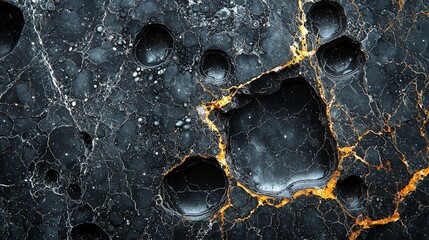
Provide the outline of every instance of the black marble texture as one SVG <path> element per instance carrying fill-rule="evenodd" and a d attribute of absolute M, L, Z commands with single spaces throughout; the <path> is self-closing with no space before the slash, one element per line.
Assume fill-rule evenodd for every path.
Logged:
<path fill-rule="evenodd" d="M 429 239 L 429 3 L 424 0 L 114 0 L 0 0 L 0 240 L 43 239 L 99 240 L 113 239 Z"/>

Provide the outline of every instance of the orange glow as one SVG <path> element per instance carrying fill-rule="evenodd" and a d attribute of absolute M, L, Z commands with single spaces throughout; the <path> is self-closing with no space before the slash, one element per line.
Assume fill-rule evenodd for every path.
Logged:
<path fill-rule="evenodd" d="M 295 35 L 296 40 L 290 47 L 292 54 L 292 59 L 285 63 L 267 71 L 266 71 L 244 83 L 226 88 L 221 90 L 228 93 L 213 101 L 201 104 L 198 108 L 202 121 L 217 135 L 219 151 L 216 158 L 230 181 L 236 182 L 236 186 L 241 188 L 249 195 L 257 200 L 257 204 L 255 208 L 251 210 L 247 216 L 232 220 L 235 222 L 242 222 L 248 220 L 256 211 L 260 206 L 270 206 L 278 208 L 282 207 L 300 196 L 316 196 L 322 199 L 329 199 L 339 202 L 334 193 L 337 182 L 341 174 L 343 160 L 348 157 L 352 157 L 368 166 L 372 166 L 365 159 L 357 155 L 355 149 L 359 144 L 367 135 L 372 134 L 379 136 L 385 133 L 390 134 L 394 140 L 395 136 L 394 128 L 389 125 L 390 114 L 389 114 L 381 131 L 367 130 L 358 136 L 356 141 L 353 145 L 341 147 L 337 145 L 338 161 L 338 167 L 324 187 L 320 189 L 312 188 L 300 190 L 294 193 L 291 198 L 284 198 L 280 199 L 262 194 L 255 193 L 233 177 L 231 170 L 226 158 L 226 153 L 227 145 L 218 127 L 210 117 L 211 113 L 216 110 L 220 110 L 229 104 L 239 92 L 242 89 L 266 75 L 280 71 L 299 63 L 309 57 L 311 66 L 314 70 L 320 97 L 326 106 L 326 114 L 332 136 L 336 139 L 336 135 L 333 126 L 331 112 L 331 107 L 337 107 L 334 104 L 335 100 L 334 87 L 329 92 L 325 92 L 325 87 L 319 75 L 320 71 L 319 67 L 313 63 L 312 58 L 318 49 L 307 50 L 307 39 L 308 31 L 305 26 L 306 18 L 303 8 L 304 0 L 298 0 L 298 11 L 297 22 L 300 24 Z M 407 186 L 397 193 L 397 206 L 392 215 L 386 218 L 373 220 L 368 218 L 360 220 L 362 216 L 356 218 L 354 226 L 359 228 L 351 233 L 350 239 L 355 239 L 360 236 L 361 231 L 378 225 L 383 225 L 400 220 L 400 215 L 398 211 L 398 206 L 409 194 L 417 189 L 417 184 L 425 178 L 429 173 L 429 167 L 414 173 Z M 213 216 L 211 220 L 220 220 L 222 234 L 224 233 L 222 227 L 225 222 L 225 211 L 233 206 L 230 200 L 228 191 L 228 202 Z M 429 143 L 428 139 L 423 130 L 429 118 L 429 111 L 424 109 L 425 115 L 420 133 Z M 379 171 L 383 169 L 387 171 L 390 169 L 389 163 L 385 166 L 381 164 L 372 167 Z M 408 169 L 408 162 L 402 154 L 401 160 Z M 401 10 L 405 3 L 405 0 L 397 0 Z M 354 125 L 351 120 L 351 125 L 356 133 L 359 131 L 353 127 Z M 352 2 L 360 16 L 357 6 Z M 329 98 L 324 94 L 330 94 Z M 429 152 L 429 147 L 425 150 Z M 420 102 L 422 93 L 420 93 Z M 344 210 L 348 215 L 347 210 Z"/>

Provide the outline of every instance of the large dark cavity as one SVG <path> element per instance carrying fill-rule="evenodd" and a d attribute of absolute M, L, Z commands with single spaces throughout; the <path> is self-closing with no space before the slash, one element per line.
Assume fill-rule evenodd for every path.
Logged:
<path fill-rule="evenodd" d="M 11 4 L 4 2 L 0 2 L 0 57 L 3 57 L 10 53 L 15 47 L 19 41 L 24 24 L 24 18 L 21 10 L 15 6 Z"/>
<path fill-rule="evenodd" d="M 231 64 L 228 56 L 224 51 L 211 49 L 205 52 L 202 57 L 202 62 L 200 68 L 201 73 L 206 80 L 212 81 L 216 83 L 220 82 L 227 77 L 231 70 Z"/>
<path fill-rule="evenodd" d="M 290 197 L 292 193 L 300 189 L 311 187 L 322 187 L 329 179 L 336 167 L 337 161 L 336 157 L 335 142 L 328 127 L 325 105 L 312 88 L 304 79 L 292 79 L 284 82 L 278 91 L 270 95 L 243 96 L 247 104 L 231 113 L 229 123 L 229 150 L 232 160 L 233 174 L 243 183 L 256 192 L 278 197 Z"/>
<path fill-rule="evenodd" d="M 71 232 L 71 238 L 74 240 L 108 240 L 109 238 L 108 236 L 102 228 L 95 224 L 91 223 L 84 223 L 73 227 L 73 228 Z"/>
<path fill-rule="evenodd" d="M 193 220 L 199 220 L 206 219 L 212 216 L 214 212 L 218 210 L 226 198 L 227 179 L 223 171 L 215 159 L 209 159 L 197 157 L 192 157 L 185 160 L 185 162 L 168 173 L 164 178 L 161 186 L 162 196 L 166 209 L 186 218 Z"/>
<path fill-rule="evenodd" d="M 336 188 L 338 192 L 337 194 L 342 203 L 350 210 L 357 210 L 363 207 L 363 203 L 366 198 L 366 194 L 367 188 L 364 182 L 360 177 L 356 176 L 351 176 L 338 181 Z"/>
<path fill-rule="evenodd" d="M 308 20 L 313 33 L 323 40 L 331 39 L 336 37 L 340 35 L 345 30 L 347 23 L 345 14 L 343 9 L 341 5 L 335 2 L 331 1 L 321 1 L 312 5 L 309 11 Z"/>
<path fill-rule="evenodd" d="M 149 67 L 153 67 L 158 65 L 168 60 L 171 55 L 172 55 L 174 46 L 174 40 L 169 30 L 165 26 L 157 24 L 153 24 L 155 25 L 150 25 L 143 28 L 138 35 L 135 41 L 135 57 L 138 62 L 143 65 Z"/>
<path fill-rule="evenodd" d="M 322 70 L 326 75 L 338 78 L 346 77 L 358 72 L 362 68 L 365 61 L 365 54 L 361 51 L 360 44 L 347 37 L 342 37 L 321 46 L 318 50 L 316 55 L 320 66 Z"/>

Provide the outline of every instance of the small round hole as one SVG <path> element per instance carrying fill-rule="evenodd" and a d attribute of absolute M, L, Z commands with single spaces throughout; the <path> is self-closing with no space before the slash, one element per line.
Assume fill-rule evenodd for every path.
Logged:
<path fill-rule="evenodd" d="M 45 176 L 44 180 L 45 179 L 46 184 L 50 185 L 54 184 L 58 182 L 59 175 L 58 171 L 51 169 L 46 172 Z"/>
<path fill-rule="evenodd" d="M 206 51 L 205 52 L 202 57 L 202 62 L 200 68 L 201 73 L 203 77 L 208 78 L 215 81 L 220 81 L 226 78 L 230 74 L 231 68 L 231 64 L 228 55 L 224 52 L 219 50 L 215 50 L 211 49 Z"/>
<path fill-rule="evenodd" d="M 164 178 L 161 186 L 162 192 L 163 204 L 168 210 L 192 220 L 201 220 L 210 217 L 220 206 L 224 201 L 228 182 L 224 172 L 215 159 L 207 159 L 199 157 L 190 157 L 183 163 L 167 174 Z"/>
<path fill-rule="evenodd" d="M 337 186 L 338 196 L 341 201 L 347 208 L 352 210 L 355 209 L 359 209 L 362 205 L 366 197 L 366 192 L 367 188 L 364 182 L 360 177 L 356 176 L 351 176 L 337 182 Z"/>
<path fill-rule="evenodd" d="M 135 43 L 135 57 L 138 62 L 143 65 L 149 67 L 153 67 L 161 64 L 169 59 L 173 52 L 174 44 L 174 40 L 171 33 L 165 26 L 157 24 L 145 26 L 140 32 L 137 36 Z"/>
<path fill-rule="evenodd" d="M 338 78 L 343 78 L 347 77 L 356 73 L 361 69 L 364 64 L 365 60 L 365 54 L 361 51 L 360 44 L 347 37 L 342 37 L 337 39 L 323 45 L 318 49 L 317 54 L 318 61 L 321 68 L 323 72 L 327 75 L 331 77 Z"/>
<path fill-rule="evenodd" d="M 0 57 L 3 57 L 12 52 L 15 47 L 19 41 L 24 24 L 24 18 L 21 10 L 17 7 L 11 4 L 4 2 L 0 2 Z"/>
<path fill-rule="evenodd" d="M 345 15 L 343 9 L 341 5 L 335 2 L 331 1 L 319 1 L 321 2 L 314 3 L 310 9 L 308 17 L 311 28 L 315 35 L 324 40 L 331 39 L 340 35 L 345 29 L 347 24 Z"/>

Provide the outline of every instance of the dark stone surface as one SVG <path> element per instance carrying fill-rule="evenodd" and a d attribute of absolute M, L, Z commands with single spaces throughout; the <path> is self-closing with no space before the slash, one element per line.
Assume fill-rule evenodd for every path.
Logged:
<path fill-rule="evenodd" d="M 429 223 L 429 127 L 429 33 L 429 9 L 426 1 L 394 0 L 315 1 L 251 0 L 206 1 L 178 0 L 165 1 L 155 0 L 0 0 L 0 239 L 326 239 L 428 239 Z"/>

